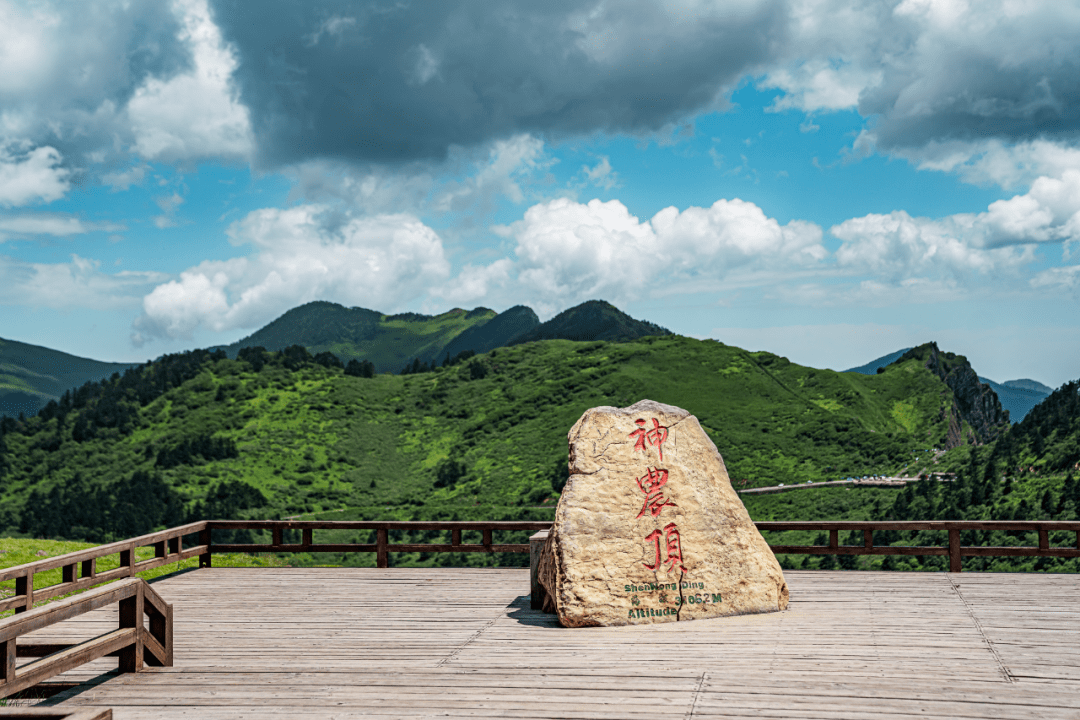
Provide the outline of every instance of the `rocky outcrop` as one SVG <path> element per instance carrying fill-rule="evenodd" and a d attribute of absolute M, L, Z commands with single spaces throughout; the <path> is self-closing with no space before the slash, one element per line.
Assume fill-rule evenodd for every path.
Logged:
<path fill-rule="evenodd" d="M 964 356 L 942 352 L 934 341 L 912 349 L 899 358 L 896 363 L 911 359 L 923 359 L 925 367 L 945 382 L 953 394 L 953 405 L 948 411 L 949 429 L 945 445 L 947 449 L 964 444 L 983 444 L 993 440 L 1009 426 L 1008 414 L 1002 407 L 998 397 L 992 388 L 980 381 L 977 374 Z M 963 438 L 962 422 L 967 422 L 976 437 Z"/>
<path fill-rule="evenodd" d="M 600 407 L 588 410 L 569 432 L 570 471 L 539 566 L 539 579 L 547 594 L 546 609 L 556 612 L 562 625 L 569 627 L 659 623 L 751 613 L 774 612 L 787 608 L 788 591 L 781 567 L 732 488 L 722 458 L 694 416 L 679 408 L 644 400 L 628 408 Z"/>

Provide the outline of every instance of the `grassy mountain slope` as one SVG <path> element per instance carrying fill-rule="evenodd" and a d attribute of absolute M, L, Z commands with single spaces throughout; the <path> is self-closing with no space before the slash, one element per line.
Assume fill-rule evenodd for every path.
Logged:
<path fill-rule="evenodd" d="M 50 400 L 58 399 L 65 391 L 91 381 L 96 381 L 133 367 L 133 364 L 103 362 L 79 357 L 46 348 L 9 340 L 0 339 L 0 414 L 16 418 L 20 412 L 30 416 Z"/>
<path fill-rule="evenodd" d="M 644 397 L 684 407 L 696 414 L 726 459 L 733 480 L 752 486 L 891 471 L 909 462 L 914 450 L 935 444 L 950 431 L 944 412 L 954 403 L 949 389 L 915 359 L 873 376 L 805 368 L 768 353 L 751 353 L 715 342 L 666 335 L 625 343 L 544 341 L 495 350 L 470 362 L 420 375 L 356 378 L 337 370 L 269 353 L 262 367 L 205 353 L 139 369 L 139 379 L 110 384 L 100 397 L 62 412 L 54 408 L 24 423 L 5 424 L 1 508 L 9 513 L 6 524 L 30 532 L 67 527 L 86 536 L 97 512 L 107 514 L 117 535 L 132 522 L 164 524 L 210 507 L 274 517 L 346 507 L 489 508 L 488 517 L 554 500 L 565 478 L 566 432 L 586 408 L 598 405 L 626 406 Z M 155 397 L 153 388 L 174 378 L 176 386 Z M 80 515 L 61 523 L 64 507 Z M 152 499 L 157 515 L 139 509 Z"/>

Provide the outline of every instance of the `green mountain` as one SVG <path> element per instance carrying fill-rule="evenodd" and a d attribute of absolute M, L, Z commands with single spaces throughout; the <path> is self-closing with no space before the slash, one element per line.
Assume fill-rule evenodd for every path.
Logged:
<path fill-rule="evenodd" d="M 953 393 L 952 403 L 946 414 L 949 426 L 948 435 L 939 445 L 947 449 L 966 444 L 984 444 L 994 439 L 1008 428 L 1008 419 L 994 390 L 980 382 L 977 375 L 965 357 L 951 352 L 941 352 L 936 343 L 930 342 L 907 351 L 893 365 L 913 361 L 921 362 L 925 368 L 941 379 Z"/>
<path fill-rule="evenodd" d="M 563 339 L 579 341 L 594 341 L 625 342 L 643 337 L 671 335 L 671 331 L 647 321 L 636 320 L 605 301 L 591 300 L 564 311 L 551 319 L 516 337 L 510 344 L 519 344 L 540 340 Z"/>
<path fill-rule="evenodd" d="M 132 364 L 102 362 L 75 356 L 58 351 L 10 340 L 0 339 L 0 416 L 16 417 L 21 413 L 29 416 L 35 413 L 50 400 L 58 400 L 66 391 L 92 381 L 97 381 L 136 366 Z"/>
<path fill-rule="evenodd" d="M 362 308 L 346 308 L 335 303 L 316 301 L 292 309 L 246 338 L 222 348 L 233 358 L 242 348 L 261 347 L 271 350 L 281 350 L 293 345 L 303 346 L 312 353 L 330 352 L 346 363 L 352 359 L 371 361 L 377 372 L 398 372 L 412 359 L 431 363 L 440 358 L 449 343 L 466 331 L 487 324 L 497 316 L 494 311 L 482 307 L 467 311 L 457 308 L 436 316 L 408 313 L 389 315 Z"/>
<path fill-rule="evenodd" d="M 355 377 L 314 360 L 302 347 L 280 352 L 244 351 L 240 359 L 229 359 L 224 351 L 201 351 L 169 356 L 63 398 L 24 422 L 0 422 L 0 528 L 36 535 L 99 539 L 127 536 L 192 517 L 221 516 L 277 517 L 350 508 L 351 516 L 544 518 L 565 481 L 567 430 L 587 408 L 599 405 L 627 406 L 645 397 L 691 409 L 720 449 L 737 486 L 773 485 L 897 471 L 919 458 L 932 469 L 926 447 L 942 446 L 959 423 L 961 439 L 979 437 L 950 387 L 917 356 L 899 362 L 872 376 L 806 368 L 765 352 L 752 353 L 719 343 L 669 335 L 618 343 L 547 340 L 497 349 L 461 363 L 422 374 Z"/>

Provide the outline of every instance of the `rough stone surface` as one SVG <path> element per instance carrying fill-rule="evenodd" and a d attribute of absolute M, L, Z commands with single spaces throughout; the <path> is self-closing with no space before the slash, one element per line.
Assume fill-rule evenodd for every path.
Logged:
<path fill-rule="evenodd" d="M 721 456 L 694 416 L 679 408 L 644 399 L 629 408 L 598 407 L 588 410 L 569 432 L 570 475 L 557 506 L 555 520 L 540 561 L 540 581 L 547 593 L 545 608 L 556 613 L 565 627 L 643 624 L 785 610 L 789 593 L 779 563 L 754 525 L 731 484 Z"/>

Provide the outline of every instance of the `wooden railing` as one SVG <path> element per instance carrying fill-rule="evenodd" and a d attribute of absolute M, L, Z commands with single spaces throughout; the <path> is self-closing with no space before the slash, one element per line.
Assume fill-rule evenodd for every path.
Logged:
<path fill-rule="evenodd" d="M 1080 521 L 861 521 L 839 522 L 809 521 L 805 522 L 757 522 L 760 531 L 805 531 L 830 533 L 828 545 L 793 546 L 769 545 L 775 554 L 785 554 L 949 556 L 950 572 L 962 572 L 962 557 L 1080 557 Z M 973 531 L 993 531 L 1037 533 L 1038 546 L 966 546 L 961 544 L 961 533 Z M 873 540 L 874 531 L 916 532 L 920 531 L 947 532 L 948 544 L 941 546 L 875 546 Z M 1051 547 L 1049 533 L 1055 531 L 1075 533 L 1076 543 L 1074 547 Z M 862 531 L 863 545 L 839 545 L 839 531 Z"/>
<path fill-rule="evenodd" d="M 87 661 L 107 655 L 119 655 L 121 670 L 138 670 L 142 666 L 145 649 L 148 664 L 172 664 L 172 609 L 135 573 L 198 556 L 200 567 L 211 567 L 214 553 L 238 552 L 375 553 L 376 567 L 387 568 L 391 552 L 438 552 L 530 553 L 533 566 L 551 523 L 544 521 L 343 521 L 213 520 L 194 523 L 122 541 L 0 570 L 0 581 L 15 581 L 15 596 L 0 602 L 0 611 L 15 609 L 15 615 L 0 622 L 0 697 L 4 697 Z M 963 556 L 1080 557 L 1080 521 L 934 521 L 912 522 L 809 521 L 805 522 L 759 522 L 756 527 L 763 532 L 805 531 L 828 534 L 828 545 L 771 545 L 774 554 L 948 556 L 950 571 L 961 572 Z M 120 602 L 120 629 L 77 645 L 16 644 L 16 637 L 113 602 Z M 981 546 L 961 544 L 962 534 L 973 531 L 1036 534 L 1036 546 Z M 874 532 L 945 532 L 947 544 L 923 546 L 874 544 Z M 374 543 L 317 542 L 315 531 L 374 531 Z M 450 533 L 450 543 L 389 542 L 391 531 Z M 270 542 L 213 543 L 213 532 L 242 530 L 269 535 Z M 529 543 L 496 543 L 495 532 L 535 532 Z M 35 575 L 60 568 L 61 580 L 53 585 L 34 589 Z M 1051 532 L 1075 533 L 1075 547 L 1050 546 Z M 839 545 L 840 531 L 862 531 L 863 545 Z M 121 581 L 36 608 L 35 603 L 117 580 Z M 118 554 L 120 566 L 97 573 L 97 560 Z M 154 548 L 154 557 L 138 561 L 135 550 L 144 547 Z M 37 661 L 16 668 L 15 657 L 40 657 Z M 462 542 L 465 532 L 477 534 L 481 542 Z M 150 631 L 141 631 L 143 613 L 150 615 Z M 299 542 L 286 542 L 287 535 L 299 533 Z M 185 548 L 185 539 L 190 539 L 196 544 Z"/>
<path fill-rule="evenodd" d="M 0 570 L 0 581 L 15 581 L 15 593 L 13 597 L 0 601 L 0 612 L 13 609 L 18 613 L 27 612 L 38 602 L 112 581 L 133 576 L 139 572 L 193 557 L 207 555 L 209 539 L 206 522 L 198 522 L 126 540 L 95 547 L 31 563 Z M 35 589 L 34 579 L 36 574 L 61 568 L 61 579 L 58 583 Z M 112 555 L 119 555 L 119 567 L 98 573 L 97 561 Z M 142 561 L 136 561 L 136 548 L 153 547 L 155 557 Z M 183 547 L 184 536 L 199 535 L 199 545 L 188 548 Z"/>
<path fill-rule="evenodd" d="M 144 665 L 171 666 L 173 661 L 172 605 L 167 604 L 142 578 L 127 578 L 118 582 L 15 615 L 0 622 L 0 697 L 6 697 L 95 659 L 112 655 L 118 657 L 120 672 L 138 672 Z M 119 603 L 119 627 L 115 630 L 77 644 L 16 643 L 19 637 L 114 603 Z M 34 657 L 38 659 L 20 666 L 16 664 L 16 657 Z M 149 629 L 144 624 L 143 615 L 149 616 Z"/>
<path fill-rule="evenodd" d="M 200 563 L 205 566 L 211 565 L 210 556 L 216 552 L 329 552 L 333 553 L 372 552 L 376 553 L 376 566 L 382 568 L 389 567 L 389 552 L 486 552 L 529 553 L 529 543 L 494 543 L 494 531 L 534 531 L 550 528 L 551 523 L 546 521 L 272 521 L 215 521 L 206 521 L 207 533 L 216 530 L 253 530 L 271 533 L 271 542 L 256 544 L 244 543 L 218 544 L 210 543 L 208 555 Z M 375 543 L 315 543 L 314 530 L 347 530 L 375 531 Z M 388 534 L 393 530 L 450 532 L 450 543 L 390 543 Z M 462 543 L 462 531 L 479 532 L 482 540 L 478 543 Z M 285 531 L 300 531 L 300 543 L 285 543 L 284 538 Z"/>

